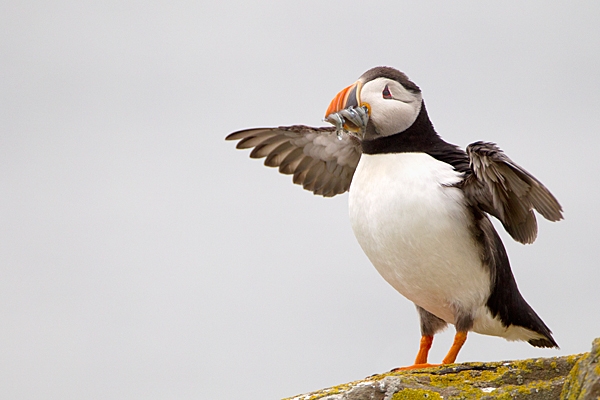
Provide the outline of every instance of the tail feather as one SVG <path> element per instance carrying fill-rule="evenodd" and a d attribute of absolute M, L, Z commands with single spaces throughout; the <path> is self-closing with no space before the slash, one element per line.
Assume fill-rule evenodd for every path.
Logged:
<path fill-rule="evenodd" d="M 486 260 L 490 268 L 492 277 L 491 293 L 486 305 L 493 317 L 498 317 L 504 327 L 515 326 L 524 328 L 535 333 L 540 336 L 527 340 L 531 345 L 536 347 L 559 348 L 552 336 L 552 332 L 521 295 L 511 270 L 507 254 L 500 238 L 488 218 L 484 217 L 478 221 L 483 234 L 484 249 L 487 249 Z"/>
<path fill-rule="evenodd" d="M 558 344 L 555 341 L 551 336 L 548 337 L 543 339 L 532 339 L 528 341 L 528 343 L 535 347 L 544 348 L 559 348 Z"/>

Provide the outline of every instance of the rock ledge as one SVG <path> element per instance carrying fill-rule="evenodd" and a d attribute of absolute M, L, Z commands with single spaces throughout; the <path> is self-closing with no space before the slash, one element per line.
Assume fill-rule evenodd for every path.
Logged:
<path fill-rule="evenodd" d="M 591 353 L 560 357 L 540 358 L 517 361 L 454 364 L 420 370 L 391 372 L 372 376 L 365 379 L 289 398 L 285 400 L 360 400 L 463 399 L 552 399 L 578 400 L 600 399 L 600 337 L 594 341 Z"/>

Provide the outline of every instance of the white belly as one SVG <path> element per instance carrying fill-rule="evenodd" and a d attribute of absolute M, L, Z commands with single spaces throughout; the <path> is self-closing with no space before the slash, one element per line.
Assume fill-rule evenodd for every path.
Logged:
<path fill-rule="evenodd" d="M 361 247 L 381 275 L 399 292 L 413 302 L 449 323 L 454 323 L 455 310 L 459 309 L 472 312 L 473 318 L 485 313 L 484 304 L 490 293 L 490 277 L 481 260 L 481 249 L 472 234 L 472 219 L 464 205 L 462 190 L 448 186 L 461 180 L 461 174 L 455 171 L 451 166 L 423 153 L 362 155 L 350 188 L 349 209 L 352 228 Z"/>

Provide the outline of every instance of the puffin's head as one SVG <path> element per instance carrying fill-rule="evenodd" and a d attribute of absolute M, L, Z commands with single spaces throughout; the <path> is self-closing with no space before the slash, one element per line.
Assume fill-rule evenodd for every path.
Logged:
<path fill-rule="evenodd" d="M 347 108 L 364 106 L 368 110 L 369 120 L 364 135 L 364 139 L 368 140 L 391 135 L 404 131 L 414 123 L 422 107 L 422 97 L 420 88 L 415 84 L 403 73 L 391 67 L 376 67 L 367 71 L 353 84 L 342 90 L 331 102 L 326 113 L 326 117 Z M 346 124 L 345 129 L 356 132 L 358 127 Z"/>

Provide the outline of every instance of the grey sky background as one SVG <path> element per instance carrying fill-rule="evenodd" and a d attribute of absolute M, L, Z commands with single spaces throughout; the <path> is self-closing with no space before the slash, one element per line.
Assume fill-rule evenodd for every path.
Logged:
<path fill-rule="evenodd" d="M 593 338 L 600 335 L 598 245 L 599 209 L 598 152 L 600 124 L 600 2 L 505 1 L 498 3 L 471 1 L 208 2 L 72 1 L 7 1 L 0 4 L 0 386 L 1 397 L 24 399 L 275 399 L 357 379 L 412 363 L 418 347 L 419 325 L 413 305 L 388 286 L 369 263 L 353 237 L 347 217 L 347 194 L 329 200 L 314 196 L 223 140 L 229 132 L 249 127 L 306 124 L 319 125 L 330 99 L 370 67 L 387 64 L 402 70 L 422 88 L 432 122 L 447 141 L 464 146 L 476 140 L 493 141 L 549 187 L 563 205 L 566 219 L 558 224 L 541 221 L 538 242 L 522 247 L 501 231 L 522 293 L 553 331 L 561 350 L 540 350 L 525 344 L 472 334 L 457 361 L 497 360 L 553 356 L 588 351 Z M 430 361 L 439 362 L 451 344 L 453 328 L 436 338 Z"/>

